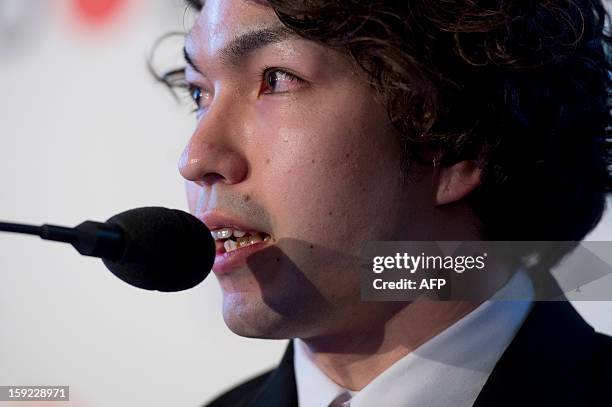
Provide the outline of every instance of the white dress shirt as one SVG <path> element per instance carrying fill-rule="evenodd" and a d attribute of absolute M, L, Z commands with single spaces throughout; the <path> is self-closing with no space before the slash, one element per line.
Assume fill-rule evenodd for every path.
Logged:
<path fill-rule="evenodd" d="M 318 368 L 306 353 L 305 344 L 299 339 L 294 340 L 294 365 L 299 407 L 326 407 L 342 393 L 349 392 L 352 397 L 345 405 L 353 407 L 371 407 L 383 405 L 387 407 L 471 407 L 499 359 L 516 334 L 531 309 L 533 297 L 533 286 L 526 272 L 519 270 L 493 297 L 395 363 L 379 375 L 359 392 L 349 391 L 335 383 Z M 496 301 L 504 298 L 526 298 L 520 301 Z"/>

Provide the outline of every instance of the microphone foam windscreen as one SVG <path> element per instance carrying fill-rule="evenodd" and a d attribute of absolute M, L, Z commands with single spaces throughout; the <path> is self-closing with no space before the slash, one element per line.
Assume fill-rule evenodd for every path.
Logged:
<path fill-rule="evenodd" d="M 125 249 L 120 260 L 114 261 L 103 259 L 105 265 L 115 275 L 129 284 L 145 289 L 168 292 L 189 289 L 200 283 L 210 272 L 215 258 L 215 244 L 210 232 L 203 223 L 189 213 L 180 210 L 157 207 L 144 207 L 126 211 L 112 217 L 106 222 L 119 226 L 124 232 Z"/>

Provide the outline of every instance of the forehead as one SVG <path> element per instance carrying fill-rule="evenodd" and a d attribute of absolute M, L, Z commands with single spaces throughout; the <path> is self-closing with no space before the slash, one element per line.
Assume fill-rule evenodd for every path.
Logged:
<path fill-rule="evenodd" d="M 271 26 L 280 24 L 272 9 L 262 4 L 245 0 L 207 0 L 198 16 L 189 36 L 188 43 L 195 43 L 201 52 L 212 55 L 225 44 L 244 33 Z"/>

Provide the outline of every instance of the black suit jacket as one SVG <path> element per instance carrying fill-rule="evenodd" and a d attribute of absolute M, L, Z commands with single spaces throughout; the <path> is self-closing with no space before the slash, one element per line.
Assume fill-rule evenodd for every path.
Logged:
<path fill-rule="evenodd" d="M 583 406 L 612 407 L 612 338 L 595 332 L 579 315 L 568 301 L 552 302 L 536 302 L 521 328 L 496 365 L 475 403 L 474 407 L 503 406 L 573 406 Z M 293 347 L 290 343 L 278 367 L 254 378 L 230 390 L 206 406 L 210 407 L 297 407 L 297 394 L 293 363 Z M 384 399 L 379 406 L 384 406 Z"/>

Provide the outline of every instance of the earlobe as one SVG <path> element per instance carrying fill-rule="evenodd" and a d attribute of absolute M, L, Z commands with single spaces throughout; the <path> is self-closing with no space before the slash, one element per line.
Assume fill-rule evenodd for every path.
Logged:
<path fill-rule="evenodd" d="M 435 201 L 436 205 L 443 205 L 459 201 L 465 197 L 479 186 L 481 181 L 482 169 L 478 167 L 475 161 L 471 160 L 465 160 L 448 167 L 437 167 L 435 171 L 437 172 L 437 184 Z"/>

